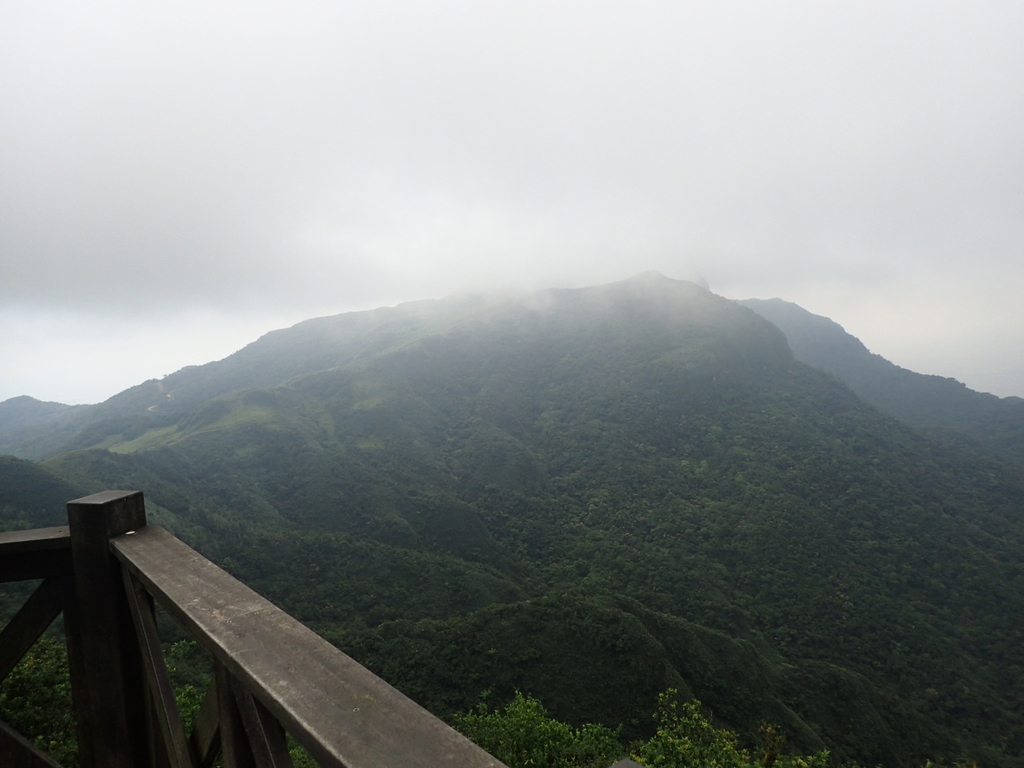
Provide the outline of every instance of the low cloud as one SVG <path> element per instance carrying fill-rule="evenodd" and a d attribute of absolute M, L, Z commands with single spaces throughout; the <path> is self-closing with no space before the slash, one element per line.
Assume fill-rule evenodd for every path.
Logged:
<path fill-rule="evenodd" d="M 617 280 L 648 269 L 685 277 L 694 266 L 724 295 L 809 298 L 816 312 L 859 317 L 851 307 L 870 305 L 880 347 L 899 348 L 902 328 L 939 323 L 951 310 L 911 275 L 975 295 L 958 304 L 964 326 L 989 329 L 994 355 L 1024 324 L 1014 299 L 963 276 L 968 263 L 1024 291 L 1024 97 L 1024 8 L 994 0 L 973 5 L 873 2 L 844 6 L 731 2 L 715 5 L 527 2 L 328 4 L 204 4 L 188 1 L 168 7 L 26 3 L 9 11 L 0 37 L 0 296 L 6 317 L 132 318 L 150 324 L 201 312 L 263 326 L 269 322 L 490 287 L 540 288 Z M 123 345 L 98 319 L 78 345 Z M 50 323 L 56 356 L 72 338 Z M 20 365 L 13 341 L 4 348 L 7 368 Z M 0 330 L 25 334 L 26 322 L 10 320 Z M 916 307 L 912 324 L 895 305 Z M 972 385 L 995 389 L 991 376 Z"/>

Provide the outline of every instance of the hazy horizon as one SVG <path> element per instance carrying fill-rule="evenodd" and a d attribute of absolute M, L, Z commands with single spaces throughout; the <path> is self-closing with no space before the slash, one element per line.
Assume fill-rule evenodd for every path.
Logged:
<path fill-rule="evenodd" d="M 273 328 L 269 328 L 255 336 L 244 341 L 238 346 L 233 348 L 228 352 L 220 356 L 209 359 L 210 360 L 194 361 L 185 363 L 176 368 L 158 376 L 147 376 L 133 381 L 123 388 L 102 395 L 92 400 L 84 400 L 74 403 L 68 403 L 62 400 L 54 400 L 57 402 L 61 402 L 67 404 L 92 404 L 103 401 L 131 387 L 142 383 L 145 381 L 155 379 L 161 379 L 170 374 L 187 367 L 199 365 L 217 361 L 225 358 L 252 342 L 256 341 L 258 337 L 268 332 L 280 329 L 277 327 Z M 699 273 L 692 273 L 688 275 L 680 277 L 674 277 L 671 279 L 689 280 L 711 290 L 714 292 Z M 22 395 L 28 395 L 39 400 L 53 400 L 52 398 L 43 398 L 37 397 L 31 393 L 25 392 L 7 397 L 0 396 L 0 402 L 2 402 L 10 397 L 16 397 Z M 495 290 L 489 292 L 483 291 L 479 293 L 492 294 L 498 296 L 509 296 L 508 292 L 502 292 Z M 300 323 L 313 317 L 299 319 L 294 322 Z M 280 326 L 280 328 L 289 327 L 296 323 L 290 323 Z M 526 297 L 530 293 L 517 293 L 516 296 L 521 296 Z M 890 362 L 900 365 L 899 361 L 891 360 Z M 732 300 L 742 300 L 738 297 L 732 297 Z M 918 373 L 930 373 L 926 371 L 914 371 Z M 379 308 L 377 307 L 368 307 L 367 310 Z M 427 297 L 441 299 L 448 297 Z M 770 298 L 780 298 L 786 301 L 783 297 L 767 297 Z M 414 299 L 410 301 L 417 301 L 422 299 Z M 365 311 L 363 310 L 349 310 L 352 311 Z M 396 306 L 394 305 L 381 305 L 384 306 Z M 584 286 L 572 286 L 575 287 L 586 287 Z M 999 395 L 1003 397 L 1010 395 Z M 845 329 L 849 334 L 849 329 Z M 933 374 L 937 376 L 942 374 Z M 754 297 L 745 297 L 748 298 L 756 298 Z M 630 277 L 636 276 L 632 274 Z M 857 334 L 850 334 L 855 336 Z M 466 291 L 472 293 L 472 291 Z"/>
<path fill-rule="evenodd" d="M 89 3 L 3 4 L 0 49 L 0 400 L 22 394 L 69 403 L 100 401 L 131 385 L 225 356 L 273 329 L 314 317 L 473 290 L 573 287 L 620 280 L 650 269 L 677 278 L 699 270 L 715 292 L 732 299 L 778 297 L 835 320 L 873 351 L 910 370 L 958 379 L 976 390 L 1024 397 L 1024 45 L 1024 5 L 994 0 L 971 4 L 878 0 L 847 6 L 731 0 L 719 4 L 588 2 L 419 3 L 395 0 L 368 5 L 318 2 L 127 5 L 103 0 Z"/>

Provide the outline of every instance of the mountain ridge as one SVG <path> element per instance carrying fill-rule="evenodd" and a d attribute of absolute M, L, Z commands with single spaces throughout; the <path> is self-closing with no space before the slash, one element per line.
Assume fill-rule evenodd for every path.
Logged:
<path fill-rule="evenodd" d="M 870 351 L 863 343 L 832 320 L 811 313 L 795 304 L 778 299 L 751 299 L 736 302 L 757 312 L 782 330 L 797 359 L 836 375 L 860 397 L 888 414 L 917 428 L 939 430 L 964 436 L 991 451 L 1024 467 L 1024 399 L 1016 397 L 1000 398 L 991 394 L 974 391 L 955 379 L 917 373 L 901 367 Z"/>
<path fill-rule="evenodd" d="M 866 404 L 835 376 L 797 361 L 783 332 L 753 311 L 684 282 L 647 274 L 634 281 L 489 303 L 476 298 L 319 322 L 276 335 L 231 365 L 262 367 L 270 385 L 234 389 L 230 365 L 185 371 L 121 398 L 74 436 L 78 447 L 42 461 L 42 468 L 88 491 L 109 487 L 141 487 L 166 525 L 414 697 L 443 713 L 467 709 L 485 687 L 501 698 L 526 689 L 568 719 L 589 718 L 638 733 L 659 687 L 681 681 L 747 738 L 756 739 L 758 719 L 783 718 L 811 750 L 823 742 L 844 759 L 899 767 L 967 753 L 999 768 L 1019 765 L 1024 747 L 1024 628 L 1024 490 L 1019 472 L 979 447 L 920 432 Z"/>
<path fill-rule="evenodd" d="M 412 329 L 429 317 L 432 326 L 417 333 L 431 335 L 451 330 L 492 308 L 519 305 L 541 310 L 559 295 L 578 290 L 608 290 L 608 285 L 589 289 L 553 289 L 515 298 L 485 295 L 469 295 L 409 302 L 395 306 L 310 319 L 266 334 L 222 360 L 184 368 L 166 376 L 137 384 L 95 405 L 75 406 L 39 401 L 24 394 L 0 403 L 0 452 L 36 460 L 66 450 L 102 444 L 91 436 L 112 418 L 148 411 L 150 423 L 157 424 L 159 415 L 176 415 L 206 400 L 237 389 L 281 385 L 290 378 L 365 359 L 417 341 Z M 781 299 L 735 300 L 780 328 L 797 359 L 838 376 L 861 398 L 916 428 L 945 430 L 962 435 L 1024 466 L 1024 399 L 975 392 L 956 380 L 913 372 L 870 352 L 862 342 L 833 321 Z M 656 272 L 645 272 L 616 285 L 662 285 L 691 282 L 671 280 Z"/>

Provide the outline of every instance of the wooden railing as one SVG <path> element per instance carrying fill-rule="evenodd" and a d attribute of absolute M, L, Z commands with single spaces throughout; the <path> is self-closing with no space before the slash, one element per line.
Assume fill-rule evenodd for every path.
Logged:
<path fill-rule="evenodd" d="M 43 579 L 40 585 L 0 634 L 0 681 L 5 677 L 63 610 L 81 768 L 209 768 L 219 755 L 225 768 L 291 767 L 285 733 L 290 734 L 323 767 L 369 768 L 447 766 L 455 768 L 503 768 L 500 762 L 160 527 L 147 526 L 141 492 L 109 491 L 68 502 L 69 527 L 0 534 L 0 582 Z M 214 674 L 191 734 L 185 734 L 158 636 L 154 608 L 157 602 L 213 657 Z M 0 766 L 7 768 L 59 768 L 58 764 L 5 724 L 0 722 Z"/>

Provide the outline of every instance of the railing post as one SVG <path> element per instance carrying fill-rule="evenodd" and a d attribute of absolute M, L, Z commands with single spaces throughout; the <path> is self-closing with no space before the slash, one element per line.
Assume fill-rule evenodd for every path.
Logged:
<path fill-rule="evenodd" d="M 110 552 L 109 541 L 112 537 L 143 528 L 146 522 L 143 494 L 136 491 L 107 491 L 68 502 L 68 509 L 73 575 L 65 595 L 65 618 L 73 699 L 76 716 L 81 768 L 137 768 L 148 763 L 147 706 L 139 648 L 120 573 L 120 566 Z"/>

